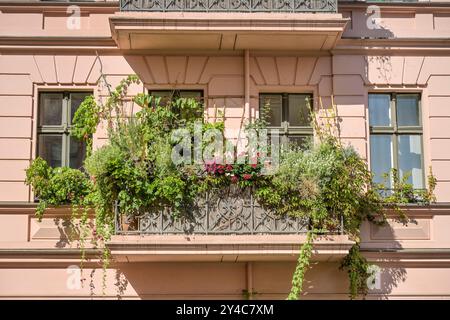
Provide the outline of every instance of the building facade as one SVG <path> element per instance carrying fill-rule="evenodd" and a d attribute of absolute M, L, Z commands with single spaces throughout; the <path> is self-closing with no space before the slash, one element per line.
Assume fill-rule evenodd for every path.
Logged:
<path fill-rule="evenodd" d="M 375 174 L 394 168 L 412 172 L 410 180 L 418 189 L 426 186 L 429 167 L 437 178 L 436 204 L 428 206 L 411 206 L 406 209 L 410 221 L 406 225 L 391 219 L 388 227 L 363 224 L 361 248 L 368 260 L 380 267 L 376 287 L 369 292 L 368 299 L 423 298 L 450 298 L 450 110 L 450 1 L 383 2 L 322 0 L 308 1 L 152 1 L 143 0 L 99 1 L 2 1 L 0 5 L 0 298 L 113 298 L 152 299 L 156 298 L 283 299 L 287 296 L 299 249 L 306 237 L 297 234 L 213 235 L 116 235 L 109 243 L 113 260 L 106 272 L 107 284 L 102 295 L 102 268 L 95 247 L 87 250 L 89 260 L 84 265 L 82 286 L 78 285 L 79 248 L 67 240 L 69 208 L 49 209 L 40 223 L 34 215 L 36 206 L 31 189 L 25 185 L 25 170 L 38 154 L 55 166 L 78 167 L 84 158 L 84 148 L 70 137 L 70 118 L 85 95 L 92 94 L 99 99 L 108 95 L 108 86 L 98 84 L 104 77 L 113 87 L 129 74 L 137 74 L 143 83 L 131 86 L 129 94 L 175 90 L 181 95 L 203 97 L 208 117 L 215 117 L 217 107 L 225 111 L 226 135 L 235 140 L 243 122 L 258 117 L 261 102 L 270 97 L 276 110 L 272 125 L 283 129 L 287 138 L 294 141 L 313 134 L 312 130 L 289 116 L 289 110 L 298 106 L 298 99 L 310 96 L 326 105 L 335 104 L 340 118 L 340 135 L 344 143 L 353 145 Z M 314 246 L 313 266 L 307 273 L 303 299 L 348 299 L 347 273 L 338 270 L 340 259 L 347 254 L 352 242 L 343 234 L 318 241 Z M 94 137 L 94 148 L 106 143 L 106 129 L 102 124 Z"/>

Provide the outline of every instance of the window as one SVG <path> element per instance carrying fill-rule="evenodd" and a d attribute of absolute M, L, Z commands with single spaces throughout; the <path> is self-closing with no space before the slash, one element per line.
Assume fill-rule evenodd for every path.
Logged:
<path fill-rule="evenodd" d="M 58 167 L 65 166 L 77 169 L 81 167 L 85 157 L 86 149 L 85 143 L 75 138 L 70 135 L 71 121 L 77 109 L 86 96 L 92 94 L 88 92 L 44 92 L 39 94 L 38 119 L 38 139 L 37 154 L 49 163 L 50 167 Z"/>
<path fill-rule="evenodd" d="M 310 108 L 312 104 L 312 95 L 308 94 L 269 93 L 260 94 L 260 114 L 264 107 L 268 107 L 268 129 L 280 129 L 281 139 L 282 143 L 291 142 L 301 146 L 307 139 L 313 135 L 313 129 L 311 125 Z"/>
<path fill-rule="evenodd" d="M 424 188 L 423 156 L 422 137 L 422 123 L 420 105 L 420 94 L 392 94 L 378 93 L 376 94 L 369 94 L 369 113 L 370 135 L 371 169 L 374 175 L 374 182 L 381 183 L 385 181 L 383 174 L 387 173 L 393 168 L 397 170 L 400 179 L 407 174 L 409 174 L 408 183 L 410 183 L 417 189 Z M 387 187 L 391 187 L 392 181 L 387 181 L 388 185 Z"/>

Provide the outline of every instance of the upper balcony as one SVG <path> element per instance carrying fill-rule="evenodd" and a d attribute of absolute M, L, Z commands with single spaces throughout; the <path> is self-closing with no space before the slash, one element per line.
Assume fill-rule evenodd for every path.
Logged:
<path fill-rule="evenodd" d="M 138 11 L 161 12 L 176 12 L 180 11 L 185 12 L 285 12 L 294 13 L 317 12 L 337 13 L 337 0 L 120 0 L 120 11 Z"/>
<path fill-rule="evenodd" d="M 174 51 L 180 50 L 225 51 L 253 50 L 316 51 L 330 51 L 339 39 L 349 19 L 343 17 L 337 11 L 337 0 L 173 0 L 120 0 L 120 11 L 109 19 L 114 40 L 123 51 L 147 51 L 151 50 Z"/>

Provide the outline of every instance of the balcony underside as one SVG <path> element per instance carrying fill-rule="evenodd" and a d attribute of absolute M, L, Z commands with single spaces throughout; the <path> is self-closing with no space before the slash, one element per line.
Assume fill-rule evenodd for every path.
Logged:
<path fill-rule="evenodd" d="M 188 235 L 169 235 L 129 236 L 113 236 L 107 246 L 111 250 L 111 254 L 117 262 L 171 261 L 232 262 L 261 261 L 297 261 L 301 246 L 306 240 L 306 235 Z M 313 261 L 337 261 L 347 255 L 354 242 L 350 241 L 346 235 L 330 235 L 317 238 L 314 242 Z"/>
<path fill-rule="evenodd" d="M 245 13 L 211 12 L 120 12 L 110 18 L 110 24 L 113 36 L 119 48 L 125 51 L 136 51 L 161 50 L 165 51 L 178 50 L 202 50 L 215 51 L 248 49 L 265 51 L 272 50 L 297 51 L 327 51 L 334 48 L 342 33 L 348 20 L 336 13 Z"/>

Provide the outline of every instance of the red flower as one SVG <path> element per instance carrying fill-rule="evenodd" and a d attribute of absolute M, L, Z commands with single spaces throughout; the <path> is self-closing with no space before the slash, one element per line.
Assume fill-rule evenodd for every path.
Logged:
<path fill-rule="evenodd" d="M 232 171 L 233 170 L 233 166 L 229 164 L 227 164 L 226 167 L 226 171 Z"/>
<path fill-rule="evenodd" d="M 247 180 L 251 179 L 252 175 L 250 174 L 244 174 L 243 176 L 244 180 Z"/>
<path fill-rule="evenodd" d="M 234 176 L 232 176 L 231 179 L 232 182 L 235 183 L 238 181 L 238 177 Z"/>
<path fill-rule="evenodd" d="M 252 169 L 253 168 L 257 168 L 257 164 L 251 164 Z"/>

